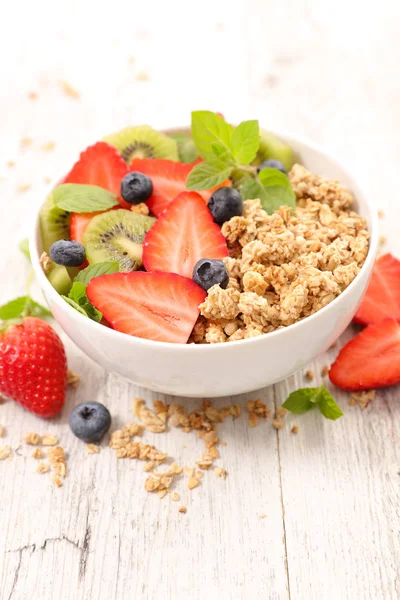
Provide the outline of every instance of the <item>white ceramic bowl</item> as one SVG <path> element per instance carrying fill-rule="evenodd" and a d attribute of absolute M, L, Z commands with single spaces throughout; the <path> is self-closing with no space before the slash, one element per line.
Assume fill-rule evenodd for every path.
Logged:
<path fill-rule="evenodd" d="M 359 274 L 347 289 L 330 304 L 311 316 L 287 328 L 251 339 L 223 344 L 205 345 L 183 345 L 158 342 L 132 337 L 110 329 L 84 317 L 67 304 L 50 285 L 38 261 L 42 250 L 38 214 L 30 238 L 30 248 L 34 270 L 55 319 L 70 338 L 90 357 L 106 369 L 126 377 L 140 386 L 168 394 L 191 397 L 212 397 L 238 394 L 261 388 L 283 379 L 302 367 L 331 346 L 349 324 L 355 313 L 368 284 L 377 248 L 377 212 L 373 203 L 362 191 L 352 176 L 328 153 L 310 142 L 275 132 L 295 149 L 299 161 L 312 172 L 336 179 L 349 186 L 356 198 L 356 210 L 366 218 L 371 236 L 369 252 L 366 261 Z"/>

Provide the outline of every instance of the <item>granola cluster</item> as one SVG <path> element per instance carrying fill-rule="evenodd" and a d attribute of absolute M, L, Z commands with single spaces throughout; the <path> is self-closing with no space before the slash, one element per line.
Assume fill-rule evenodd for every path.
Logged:
<path fill-rule="evenodd" d="M 353 197 L 347 188 L 337 182 L 312 174 L 299 164 L 295 164 L 288 175 L 297 199 L 296 209 L 292 212 L 289 207 L 283 206 L 272 215 L 267 214 L 263 209 L 259 200 L 248 200 L 244 202 L 243 216 L 233 218 L 222 226 L 222 232 L 227 241 L 230 256 L 224 259 L 229 276 L 229 284 L 225 290 L 216 285 L 210 289 L 204 302 L 200 306 L 201 313 L 189 341 L 193 343 L 217 343 L 240 340 L 261 335 L 290 325 L 314 313 L 328 304 L 344 291 L 357 275 L 367 256 L 369 244 L 365 220 L 352 210 Z"/>

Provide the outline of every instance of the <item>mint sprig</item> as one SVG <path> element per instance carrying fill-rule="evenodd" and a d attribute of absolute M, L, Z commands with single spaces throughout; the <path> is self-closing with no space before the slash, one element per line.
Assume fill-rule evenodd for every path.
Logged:
<path fill-rule="evenodd" d="M 220 184 L 232 175 L 244 199 L 254 199 L 259 198 L 265 211 L 271 214 L 282 205 L 295 207 L 295 195 L 289 180 L 285 174 L 275 169 L 262 169 L 258 174 L 257 167 L 250 164 L 255 159 L 260 146 L 260 134 L 259 125 L 257 120 L 244 121 L 235 128 L 224 120 L 221 116 L 209 111 L 194 111 L 192 115 L 192 122 L 191 131 L 193 140 L 203 161 L 192 169 L 186 181 L 187 190 L 205 190 Z"/>
<path fill-rule="evenodd" d="M 107 190 L 95 185 L 79 184 L 68 183 L 62 184 L 56 187 L 53 192 L 53 198 L 55 205 L 59 208 L 68 212 L 84 213 L 88 213 L 107 210 L 119 204 L 115 195 Z"/>
<path fill-rule="evenodd" d="M 102 262 L 91 265 L 80 271 L 74 279 L 74 282 L 78 282 L 84 284 L 85 286 L 94 278 L 104 275 L 119 272 L 119 264 L 116 262 Z"/>
<path fill-rule="evenodd" d="M 91 303 L 88 298 L 86 294 L 86 285 L 78 281 L 74 281 L 74 282 L 68 295 L 68 297 L 62 296 L 64 300 L 70 304 L 73 308 L 85 316 L 97 322 L 100 322 L 102 318 L 102 313 L 95 308 Z"/>
<path fill-rule="evenodd" d="M 317 405 L 322 415 L 331 420 L 335 420 L 344 415 L 333 397 L 325 387 L 321 386 L 316 388 L 303 388 L 292 392 L 282 406 L 291 412 L 297 414 L 303 414 L 316 406 Z"/>

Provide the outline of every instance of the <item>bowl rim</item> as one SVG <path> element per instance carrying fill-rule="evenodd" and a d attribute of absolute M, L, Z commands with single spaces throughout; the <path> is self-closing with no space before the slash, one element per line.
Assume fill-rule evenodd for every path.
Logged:
<path fill-rule="evenodd" d="M 39 212 L 44 200 L 40 199 L 36 209 L 34 223 L 29 236 L 29 245 L 33 269 L 43 292 L 47 296 L 73 319 L 77 319 L 77 327 L 81 323 L 87 327 L 95 335 L 98 331 L 103 331 L 103 335 L 112 342 L 120 342 L 157 349 L 165 349 L 176 352 L 190 352 L 199 354 L 215 352 L 222 348 L 232 351 L 239 345 L 244 348 L 249 345 L 261 344 L 267 340 L 272 340 L 278 337 L 290 336 L 290 332 L 304 328 L 315 321 L 340 302 L 344 302 L 364 273 L 372 271 L 378 247 L 378 211 L 374 201 L 345 166 L 331 152 L 326 150 L 323 146 L 314 142 L 303 136 L 295 135 L 285 131 L 268 128 L 269 132 L 278 137 L 289 138 L 295 143 L 303 145 L 316 152 L 325 156 L 339 169 L 352 180 L 363 197 L 370 212 L 370 223 L 368 231 L 370 235 L 368 252 L 365 262 L 357 275 L 348 287 L 330 303 L 313 314 L 286 327 L 263 335 L 223 344 L 219 343 L 215 344 L 183 344 L 151 340 L 128 335 L 105 326 L 86 317 L 70 306 L 52 286 L 46 276 L 40 264 L 40 255 L 37 243 L 39 236 Z M 182 132 L 189 131 L 186 125 L 163 129 L 164 133 Z"/>

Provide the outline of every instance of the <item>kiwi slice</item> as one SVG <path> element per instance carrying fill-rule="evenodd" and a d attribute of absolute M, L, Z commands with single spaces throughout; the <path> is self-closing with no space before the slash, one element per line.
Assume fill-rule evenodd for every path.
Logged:
<path fill-rule="evenodd" d="M 180 162 L 188 164 L 195 162 L 199 158 L 199 154 L 194 142 L 189 134 L 182 132 L 173 133 L 170 137 L 176 140 L 178 148 L 178 153 Z"/>
<path fill-rule="evenodd" d="M 47 276 L 51 284 L 59 294 L 64 295 L 68 295 L 71 288 L 74 277 L 78 274 L 78 269 L 71 267 L 67 269 L 66 267 L 60 265 L 54 264 L 51 269 Z"/>
<path fill-rule="evenodd" d="M 263 129 L 260 129 L 260 146 L 256 158 L 253 162 L 253 164 L 258 165 L 264 161 L 270 159 L 275 159 L 281 161 L 288 172 L 293 165 L 294 161 L 293 152 L 292 148 L 280 140 L 279 138 Z"/>
<path fill-rule="evenodd" d="M 179 160 L 177 145 L 177 141 L 170 137 L 153 129 L 149 126 L 145 125 L 126 128 L 116 133 L 104 137 L 103 140 L 118 149 L 126 163 L 130 164 L 133 158 L 159 158 L 170 159 L 175 161 Z"/>
<path fill-rule="evenodd" d="M 87 259 L 90 264 L 107 261 L 115 261 L 119 263 L 121 272 L 129 272 L 139 269 L 142 264 L 142 246 L 145 235 L 155 222 L 154 218 L 142 215 L 122 208 L 95 216 L 90 222 L 83 237 L 83 245 L 85 246 Z"/>
<path fill-rule="evenodd" d="M 69 239 L 70 235 L 69 229 L 70 223 L 70 213 L 59 208 L 54 203 L 52 194 L 50 194 L 41 208 L 39 215 L 41 235 L 43 250 L 48 253 L 50 248 L 53 243 L 61 239 Z"/>

